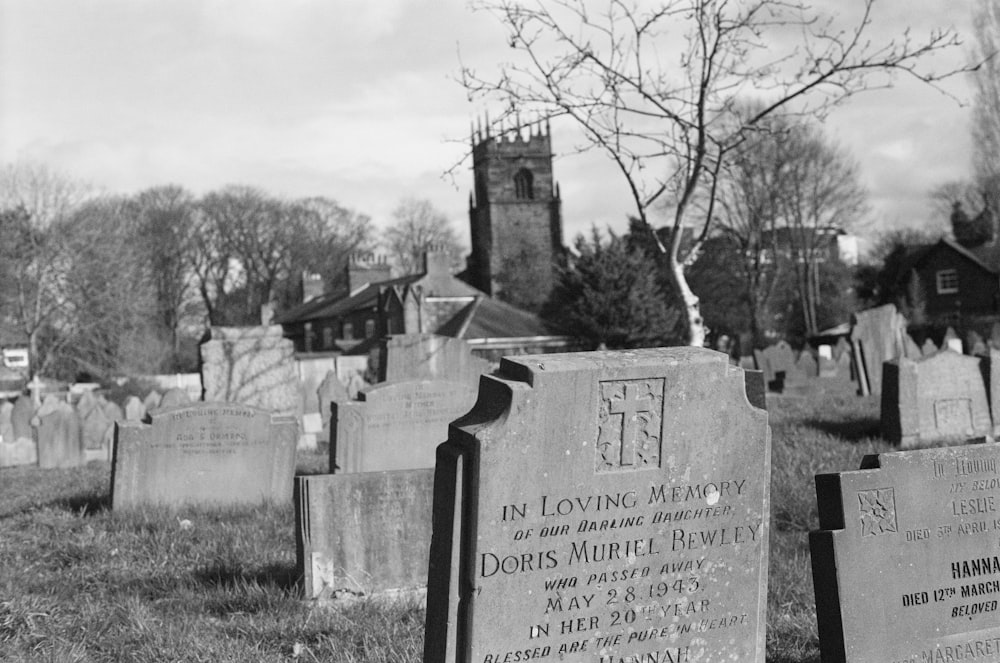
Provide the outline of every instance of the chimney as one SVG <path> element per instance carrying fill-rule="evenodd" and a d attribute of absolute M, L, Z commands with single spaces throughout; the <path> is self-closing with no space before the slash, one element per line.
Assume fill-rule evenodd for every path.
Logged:
<path fill-rule="evenodd" d="M 302 277 L 303 303 L 321 295 L 324 293 L 324 283 L 321 275 L 307 272 L 303 272 Z"/>
<path fill-rule="evenodd" d="M 451 258 L 450 253 L 441 246 L 437 245 L 428 245 L 424 253 L 424 273 L 438 275 L 450 275 L 451 263 Z"/>
<path fill-rule="evenodd" d="M 377 256 L 372 252 L 352 254 L 347 270 L 348 288 L 350 293 L 370 283 L 377 283 L 389 280 L 391 276 L 391 269 L 385 256 Z"/>

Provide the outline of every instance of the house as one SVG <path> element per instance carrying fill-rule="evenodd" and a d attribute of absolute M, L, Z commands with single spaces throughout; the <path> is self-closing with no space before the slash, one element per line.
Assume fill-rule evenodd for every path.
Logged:
<path fill-rule="evenodd" d="M 447 253 L 432 250 L 425 253 L 422 273 L 393 278 L 376 263 L 365 268 L 357 263 L 348 268 L 348 291 L 320 295 L 276 317 L 275 322 L 282 325 L 298 352 L 315 353 L 366 354 L 385 336 L 397 334 L 428 333 L 465 339 L 475 354 L 494 360 L 506 354 L 555 352 L 579 349 L 576 340 L 569 336 L 553 333 L 538 316 L 488 296 L 450 273 Z"/>
<path fill-rule="evenodd" d="M 904 292 L 907 305 L 915 322 L 924 322 L 936 325 L 961 327 L 972 321 L 988 319 L 1000 319 L 1000 244 L 997 240 L 993 215 L 988 205 L 975 217 L 970 220 L 957 202 L 951 217 L 954 239 L 944 238 L 933 244 L 904 247 L 900 254 L 887 260 L 887 269 L 894 259 L 895 264 L 891 267 L 895 290 Z"/>

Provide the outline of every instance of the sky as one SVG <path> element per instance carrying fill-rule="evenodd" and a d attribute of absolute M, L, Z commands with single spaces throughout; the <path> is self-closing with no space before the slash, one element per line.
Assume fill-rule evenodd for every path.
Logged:
<path fill-rule="evenodd" d="M 451 178 L 445 175 L 468 151 L 470 121 L 491 109 L 469 100 L 457 80 L 461 61 L 486 73 L 511 57 L 501 25 L 488 13 L 471 11 L 464 0 L 0 0 L 0 164 L 39 163 L 110 193 L 130 194 L 155 185 L 178 184 L 199 195 L 229 184 L 246 184 L 286 197 L 324 196 L 371 217 L 379 228 L 390 223 L 392 210 L 405 197 L 426 198 L 446 214 L 463 237 L 468 237 L 468 197 L 473 178 L 467 162 Z M 944 224 L 934 213 L 927 194 L 940 183 L 969 176 L 969 81 L 959 76 L 944 84 L 951 97 L 903 79 L 893 89 L 868 91 L 834 111 L 823 123 L 828 136 L 855 156 L 873 209 L 866 233 L 887 227 Z M 570 238 L 594 225 L 622 230 L 631 208 L 624 181 L 601 154 L 576 154 L 579 138 L 571 124 L 553 122 L 554 174 L 561 187 L 565 237 Z M 874 36 L 899 33 L 909 25 L 917 37 L 934 28 L 953 26 L 969 45 L 970 0 L 881 0 L 871 28 Z M 930 63 L 942 69 L 962 64 L 967 53 L 961 48 Z M 860 0 L 815 0 L 850 14 Z"/>

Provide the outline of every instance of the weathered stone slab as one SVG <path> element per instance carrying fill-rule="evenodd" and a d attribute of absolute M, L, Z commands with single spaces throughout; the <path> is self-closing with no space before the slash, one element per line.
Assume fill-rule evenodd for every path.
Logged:
<path fill-rule="evenodd" d="M 53 394 L 49 394 L 35 414 L 38 466 L 45 469 L 75 467 L 86 463 L 79 420 L 73 407 Z"/>
<path fill-rule="evenodd" d="M 904 346 L 903 337 L 906 333 L 906 322 L 904 317 L 898 313 L 894 304 L 886 305 L 855 313 L 851 336 L 855 351 L 854 359 L 862 394 L 881 394 L 882 367 L 883 363 L 904 355 Z"/>
<path fill-rule="evenodd" d="M 661 348 L 642 350 L 503 358 L 497 377 L 484 377 L 475 409 L 451 425 L 448 443 L 439 447 L 435 481 L 434 524 L 429 572 L 425 661 L 501 662 L 522 659 L 610 662 L 669 661 L 764 661 L 770 448 L 767 414 L 747 401 L 744 371 L 731 365 L 724 354 L 701 348 Z"/>
<path fill-rule="evenodd" d="M 433 468 L 414 470 L 349 474 L 301 476 L 296 478 L 297 573 L 304 579 L 304 595 L 310 599 L 329 599 L 343 592 L 370 594 L 390 590 L 426 587 L 431 528 L 433 485 Z"/>
<path fill-rule="evenodd" d="M 13 417 L 14 404 L 5 399 L 0 401 L 0 467 L 5 467 L 37 463 L 37 452 L 36 445 L 32 437 L 24 438 L 19 438 L 14 434 Z"/>
<path fill-rule="evenodd" d="M 117 424 L 112 477 L 112 504 L 114 509 L 133 508 L 148 504 L 178 505 L 188 503 L 223 505 L 258 504 L 267 501 L 282 503 L 291 499 L 298 424 L 290 417 L 273 415 L 263 410 L 233 403 L 198 403 L 153 413 L 151 424 L 125 421 Z"/>
<path fill-rule="evenodd" d="M 822 660 L 851 663 L 888 662 L 1000 661 L 1000 621 L 998 617 L 998 581 L 1000 570 L 997 541 L 1000 524 L 1000 445 L 979 445 L 889 453 L 865 457 L 860 470 L 816 476 L 820 530 L 809 534 Z"/>
<path fill-rule="evenodd" d="M 884 438 L 904 448 L 935 443 L 966 440 L 970 438 L 992 434 L 992 419 L 979 358 L 966 356 L 947 350 L 917 361 L 901 358 L 885 363 L 881 409 L 881 431 Z"/>
<path fill-rule="evenodd" d="M 375 385 L 359 393 L 362 400 L 343 403 L 332 402 L 330 458 L 330 472 L 364 472 L 434 467 L 436 447 L 447 439 L 449 423 L 470 410 L 477 394 L 465 383 L 436 380 L 416 380 Z"/>
<path fill-rule="evenodd" d="M 294 361 L 294 343 L 283 337 L 281 325 L 262 327 L 211 327 L 211 340 L 201 344 L 203 401 L 239 403 L 266 410 L 278 415 L 294 416 L 301 430 L 302 404 L 300 395 L 299 380 Z"/>
<path fill-rule="evenodd" d="M 422 379 L 449 380 L 477 384 L 480 376 L 490 371 L 490 364 L 487 360 L 474 356 L 468 343 L 462 339 L 431 334 L 407 334 L 391 336 L 380 346 L 378 376 L 379 382 L 388 382 Z"/>

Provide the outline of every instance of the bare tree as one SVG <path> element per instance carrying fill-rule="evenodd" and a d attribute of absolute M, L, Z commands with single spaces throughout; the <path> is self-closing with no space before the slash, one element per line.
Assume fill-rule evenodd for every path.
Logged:
<path fill-rule="evenodd" d="M 53 347 L 43 347 L 43 333 L 54 325 L 67 306 L 65 292 L 67 268 L 71 264 L 72 250 L 64 229 L 57 226 L 90 194 L 89 186 L 36 164 L 21 163 L 6 166 L 0 173 L 0 270 L 4 277 L 4 284 L 0 291 L 0 314 L 12 321 L 28 340 L 31 371 L 34 376 L 45 370 Z"/>
<path fill-rule="evenodd" d="M 625 179 L 640 220 L 650 227 L 649 212 L 657 205 L 669 205 L 673 214 L 670 246 L 661 245 L 675 289 L 683 301 L 691 345 L 703 345 L 705 332 L 697 298 L 688 286 L 683 270 L 707 236 L 714 219 L 718 177 L 728 156 L 762 120 L 779 110 L 818 115 L 860 91 L 890 85 L 892 73 L 903 73 L 931 85 L 956 71 L 938 73 L 918 67 L 924 56 L 960 43 L 952 29 L 936 30 L 918 42 L 905 30 L 900 37 L 879 43 L 870 37 L 874 0 L 863 0 L 860 18 L 848 27 L 799 0 L 670 0 L 653 5 L 625 0 L 609 0 L 598 9 L 584 0 L 556 0 L 524 6 L 512 0 L 482 2 L 507 29 L 509 45 L 523 57 L 519 62 L 501 65 L 498 77 L 487 77 L 464 67 L 461 80 L 473 99 L 499 99 L 505 106 L 499 122 L 509 122 L 520 111 L 570 117 L 586 135 L 581 149 L 597 148 L 611 158 Z M 697 216 L 701 227 L 688 255 L 681 255 L 682 225 Z M 734 105 L 751 96 L 764 100 L 758 112 L 732 122 Z"/>
<path fill-rule="evenodd" d="M 437 247 L 446 251 L 452 256 L 453 266 L 461 268 L 463 248 L 450 221 L 444 213 L 434 207 L 429 200 L 412 198 L 401 199 L 392 213 L 393 223 L 384 230 L 383 241 L 398 272 L 403 275 L 418 273 L 422 266 L 422 257 L 429 247 Z"/>

